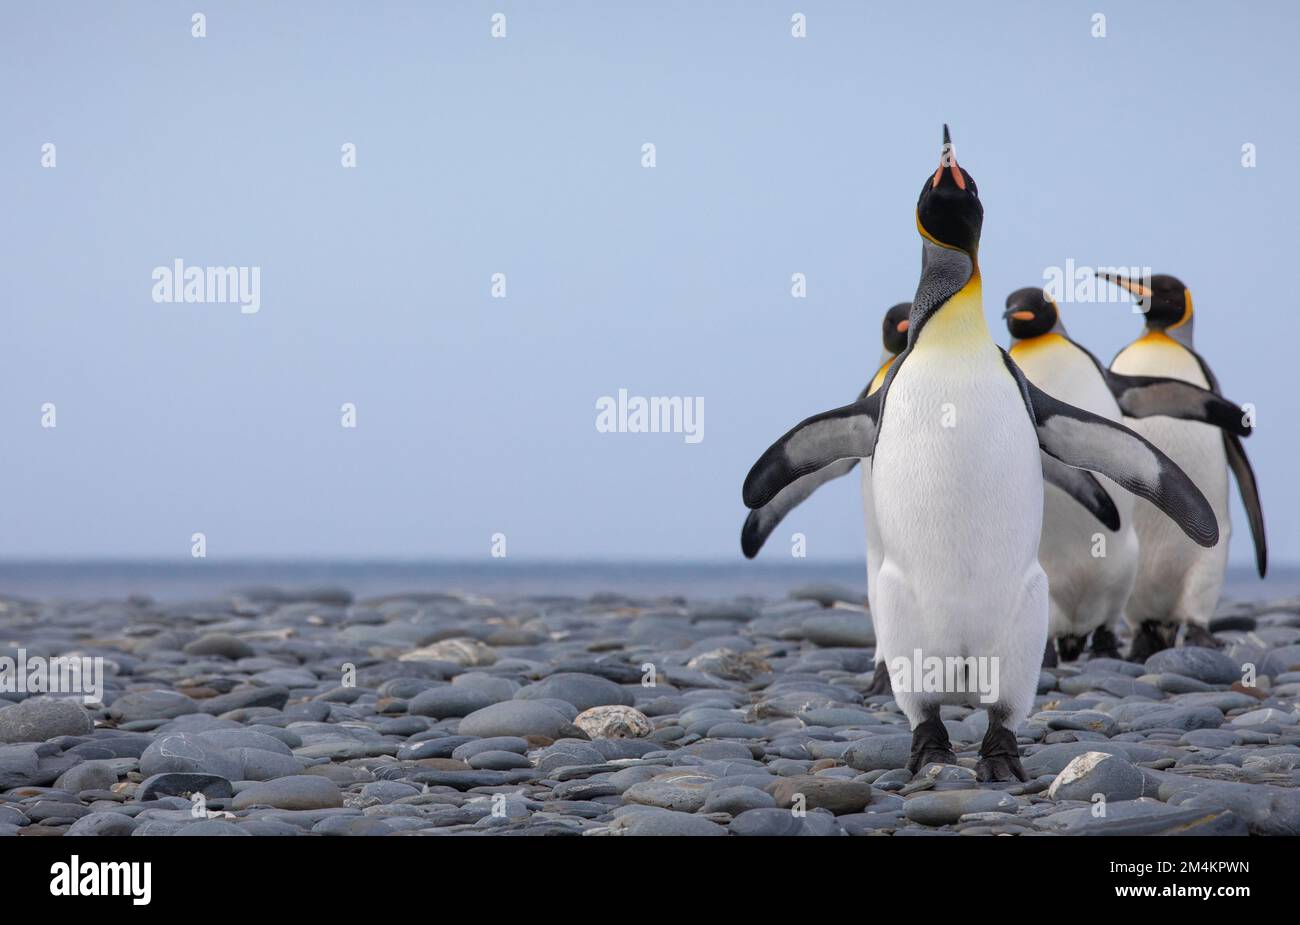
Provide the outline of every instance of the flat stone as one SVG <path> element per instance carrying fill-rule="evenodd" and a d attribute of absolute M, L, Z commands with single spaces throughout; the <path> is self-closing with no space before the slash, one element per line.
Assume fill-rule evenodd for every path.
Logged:
<path fill-rule="evenodd" d="M 766 788 L 780 808 L 825 809 L 836 815 L 861 812 L 871 801 L 873 792 L 870 784 L 824 777 L 805 777 L 783 777 Z"/>
<path fill-rule="evenodd" d="M 93 723 L 88 713 L 77 700 L 46 696 L 34 696 L 14 705 L 0 709 L 0 743 L 44 742 L 59 736 L 81 736 L 90 734 L 93 730 Z"/>
<path fill-rule="evenodd" d="M 1157 674 L 1167 673 L 1181 675 L 1212 684 L 1229 684 L 1241 679 L 1242 673 L 1238 664 L 1221 651 L 1202 647 L 1193 646 L 1166 649 L 1152 655 L 1144 662 L 1147 672 Z"/>
<path fill-rule="evenodd" d="M 1133 800 L 1142 796 L 1144 788 L 1144 778 L 1141 770 L 1124 758 L 1102 752 L 1087 752 L 1073 759 L 1057 776 L 1047 793 L 1052 799 L 1091 801 L 1099 794 L 1109 801 Z"/>
<path fill-rule="evenodd" d="M 307 810 L 343 806 L 339 788 L 332 782 L 319 776 L 296 775 L 258 783 L 248 787 L 235 796 L 232 805 L 235 810 L 242 810 L 261 805 L 290 810 Z"/>
<path fill-rule="evenodd" d="M 479 737 L 500 736 L 541 736 L 552 739 L 568 737 L 581 737 L 585 734 L 560 713 L 545 704 L 524 699 L 501 702 L 476 711 L 461 719 L 458 729 L 460 734 Z"/>
<path fill-rule="evenodd" d="M 572 705 L 580 712 L 594 707 L 612 705 L 632 706 L 634 701 L 631 693 L 621 686 L 602 677 L 577 673 L 562 672 L 548 676 L 540 681 L 526 686 L 515 693 L 515 699 L 527 701 L 546 700 L 560 700 Z"/>
<path fill-rule="evenodd" d="M 954 824 L 964 815 L 974 813 L 1004 812 L 1014 814 L 1019 806 L 1017 799 L 999 791 L 985 790 L 952 790 L 950 791 L 924 793 L 910 798 L 905 805 L 904 814 L 909 820 L 930 826 Z"/>

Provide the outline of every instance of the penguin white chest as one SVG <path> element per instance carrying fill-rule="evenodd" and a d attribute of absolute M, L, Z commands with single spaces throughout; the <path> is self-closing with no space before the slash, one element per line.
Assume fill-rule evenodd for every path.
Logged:
<path fill-rule="evenodd" d="M 1017 384 L 995 345 L 976 350 L 927 349 L 920 343 L 898 370 L 888 393 L 872 466 L 874 512 L 884 560 L 904 573 L 919 594 L 955 598 L 977 607 L 975 600 L 1018 592 L 1027 569 L 1035 568 L 1043 504 L 1042 474 L 1037 437 Z"/>

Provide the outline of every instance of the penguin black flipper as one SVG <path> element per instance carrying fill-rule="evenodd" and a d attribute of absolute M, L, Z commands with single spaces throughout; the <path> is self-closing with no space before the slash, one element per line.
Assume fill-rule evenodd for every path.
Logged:
<path fill-rule="evenodd" d="M 1267 569 L 1267 546 L 1262 506 L 1254 473 L 1240 440 L 1233 434 L 1225 432 L 1223 438 L 1227 461 L 1237 481 L 1244 508 L 1247 513 L 1256 555 L 1257 572 L 1262 579 Z M 1216 393 L 1220 392 L 1219 382 L 1205 361 L 1196 351 L 1189 351 L 1195 357 L 1210 388 Z"/>
<path fill-rule="evenodd" d="M 1057 400 L 1030 383 L 1007 353 L 1003 351 L 1007 367 L 1018 382 L 1037 431 L 1041 449 L 1067 465 L 1101 473 L 1132 493 L 1149 501 L 1171 518 L 1193 541 L 1204 547 L 1214 547 L 1219 537 L 1217 520 L 1208 501 L 1183 470 L 1151 443 L 1127 428 L 1108 419 Z"/>
<path fill-rule="evenodd" d="M 1224 443 L 1228 463 L 1237 481 L 1243 504 L 1247 513 L 1256 555 L 1257 570 L 1261 579 L 1265 576 L 1267 568 L 1267 547 L 1262 507 L 1253 470 L 1239 438 L 1232 434 L 1224 433 Z"/>
<path fill-rule="evenodd" d="M 769 503 L 784 489 L 802 477 L 815 472 L 834 462 L 848 458 L 868 458 L 873 454 L 887 384 L 874 393 L 851 404 L 810 417 L 792 429 L 765 451 L 748 473 L 743 486 L 743 501 L 751 509 L 758 509 Z"/>
<path fill-rule="evenodd" d="M 1139 418 L 1154 416 L 1164 416 L 1197 421 L 1221 428 L 1225 433 L 1243 437 L 1249 436 L 1252 432 L 1243 409 L 1214 392 L 1181 380 L 1163 377 L 1122 375 L 1105 369 L 1103 375 L 1122 412 L 1128 417 Z"/>
<path fill-rule="evenodd" d="M 858 465 L 859 457 L 838 460 L 794 481 L 779 492 L 771 501 L 759 508 L 750 511 L 742 527 L 741 540 L 742 551 L 746 558 L 754 558 L 772 532 L 787 515 L 823 485 L 852 471 Z"/>
<path fill-rule="evenodd" d="M 1044 451 L 1041 455 L 1044 480 L 1062 490 L 1088 511 L 1103 525 L 1112 532 L 1119 531 L 1121 524 L 1120 516 L 1110 495 L 1090 472 L 1067 465 Z"/>

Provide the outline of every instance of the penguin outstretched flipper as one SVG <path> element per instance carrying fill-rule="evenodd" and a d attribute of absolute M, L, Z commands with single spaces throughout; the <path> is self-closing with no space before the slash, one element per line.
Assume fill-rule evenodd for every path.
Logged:
<path fill-rule="evenodd" d="M 748 473 L 743 486 L 743 501 L 749 509 L 758 509 L 769 503 L 784 489 L 801 478 L 839 460 L 850 458 L 868 458 L 873 454 L 886 387 L 849 405 L 810 417 L 795 427 L 766 450 Z"/>
<path fill-rule="evenodd" d="M 1125 427 L 1100 416 L 1057 400 L 1030 383 L 1008 357 L 1007 363 L 1017 377 L 1035 422 L 1041 449 L 1067 465 L 1091 470 L 1107 476 L 1128 491 L 1152 503 L 1175 522 L 1190 539 L 1204 547 L 1213 547 L 1219 540 L 1218 520 L 1203 494 L 1177 464 L 1147 440 Z"/>
<path fill-rule="evenodd" d="M 1261 579 L 1265 576 L 1267 568 L 1267 548 L 1262 507 L 1254 473 L 1239 438 L 1232 434 L 1224 433 L 1224 444 L 1228 463 L 1237 481 L 1239 490 L 1248 518 L 1256 554 L 1257 570 Z"/>
<path fill-rule="evenodd" d="M 742 551 L 746 558 L 754 558 L 772 532 L 787 515 L 826 483 L 849 473 L 857 466 L 860 458 L 852 457 L 838 460 L 796 480 L 785 487 L 768 503 L 757 509 L 750 511 L 742 527 L 741 538 Z"/>
<path fill-rule="evenodd" d="M 1197 421 L 1215 426 L 1239 437 L 1249 436 L 1252 432 L 1246 412 L 1238 406 L 1212 391 L 1178 379 L 1153 376 L 1128 376 L 1104 370 L 1104 379 L 1124 414 L 1129 417 L 1165 416 Z"/>
<path fill-rule="evenodd" d="M 1120 516 L 1110 495 L 1090 472 L 1067 465 L 1044 451 L 1041 455 L 1044 480 L 1060 489 L 1069 495 L 1110 531 L 1119 531 L 1121 524 Z"/>

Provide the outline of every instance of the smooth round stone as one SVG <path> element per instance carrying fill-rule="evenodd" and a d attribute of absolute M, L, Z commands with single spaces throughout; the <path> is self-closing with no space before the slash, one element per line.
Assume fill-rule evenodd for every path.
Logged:
<path fill-rule="evenodd" d="M 1122 659 L 1108 658 L 1093 658 L 1086 661 L 1087 670 L 1127 675 L 1136 678 L 1146 673 L 1146 669 L 1142 666 Z"/>
<path fill-rule="evenodd" d="M 373 799 L 388 803 L 401 799 L 418 795 L 421 791 L 415 786 L 397 781 L 377 781 L 364 785 L 361 791 L 361 796 L 366 799 Z"/>
<path fill-rule="evenodd" d="M 242 790 L 233 798 L 232 806 L 236 811 L 262 805 L 289 810 L 307 810 L 343 806 L 340 790 L 332 781 L 318 776 L 296 775 L 265 782 L 256 783 Z"/>
<path fill-rule="evenodd" d="M 1293 672 L 1300 672 L 1300 644 L 1293 644 L 1270 650 L 1258 664 L 1258 673 L 1276 679 Z"/>
<path fill-rule="evenodd" d="M 1233 717 L 1229 722 L 1234 726 L 1251 726 L 1263 724 L 1275 724 L 1283 726 L 1295 725 L 1300 717 L 1297 717 L 1296 713 L 1269 707 L 1250 711 Z"/>
<path fill-rule="evenodd" d="M 1064 712 L 1051 711 L 1038 714 L 1035 718 L 1046 721 L 1048 728 L 1055 730 L 1068 730 L 1096 732 L 1108 737 L 1117 730 L 1117 724 L 1111 716 L 1103 712 L 1091 710 L 1080 711 Z"/>
<path fill-rule="evenodd" d="M 381 735 L 410 736 L 424 731 L 429 728 L 429 721 L 423 717 L 415 716 L 403 716 L 383 721 L 378 725 L 377 730 Z"/>
<path fill-rule="evenodd" d="M 186 695 L 170 690 L 129 691 L 113 701 L 109 708 L 109 716 L 120 724 L 143 720 L 170 719 L 180 716 L 199 712 L 200 707 L 196 701 Z"/>
<path fill-rule="evenodd" d="M 475 738 L 471 736 L 454 735 L 427 739 L 411 743 L 399 750 L 397 756 L 399 760 L 417 760 L 429 758 L 451 758 L 460 746 L 474 742 Z"/>
<path fill-rule="evenodd" d="M 853 708 L 841 707 L 828 707 L 802 712 L 799 717 L 807 726 L 821 726 L 828 727 L 851 726 L 878 725 L 880 720 L 867 711 Z"/>
<path fill-rule="evenodd" d="M 702 811 L 706 813 L 726 813 L 735 816 L 752 809 L 775 807 L 776 803 L 772 795 L 755 787 L 741 785 L 709 790 Z"/>
<path fill-rule="evenodd" d="M 131 835 L 139 823 L 134 817 L 123 813 L 109 811 L 91 813 L 80 818 L 73 823 L 64 834 L 68 836 L 122 837 Z"/>
<path fill-rule="evenodd" d="M 140 773 L 147 777 L 168 772 L 209 773 L 231 780 L 242 779 L 243 765 L 239 757 L 217 746 L 211 745 L 197 733 L 173 733 L 159 736 L 145 751 L 140 758 Z"/>
<path fill-rule="evenodd" d="M 907 734 L 884 734 L 868 736 L 858 740 L 844 752 L 844 761 L 850 767 L 858 771 L 887 770 L 905 768 L 910 758 L 911 746 L 911 736 Z"/>
<path fill-rule="evenodd" d="M 632 706 L 634 702 L 632 694 L 620 685 L 599 676 L 564 672 L 548 676 L 540 681 L 523 687 L 514 695 L 516 699 L 525 701 L 546 700 L 560 700 L 572 705 L 577 711 L 584 711 L 594 707 L 612 705 Z"/>
<path fill-rule="evenodd" d="M 1153 683 L 1163 691 L 1173 694 L 1208 691 L 1213 689 L 1213 686 L 1205 682 L 1179 674 L 1166 673 L 1158 675 L 1143 676 L 1152 679 L 1150 683 Z"/>
<path fill-rule="evenodd" d="M 701 810 L 707 798 L 707 786 L 713 779 L 687 772 L 671 772 L 628 787 L 623 793 L 624 801 L 690 813 Z"/>
<path fill-rule="evenodd" d="M 257 707 L 264 707 L 274 710 L 282 710 L 288 701 L 290 694 L 288 687 L 277 685 L 269 686 L 252 686 L 234 689 L 225 694 L 203 700 L 200 704 L 200 710 L 205 714 L 217 716 L 237 710 L 245 710 Z"/>
<path fill-rule="evenodd" d="M 118 781 L 117 772 L 110 761 L 85 761 L 64 772 L 55 782 L 54 787 L 74 794 L 90 790 L 110 790 Z"/>
<path fill-rule="evenodd" d="M 424 690 L 411 699 L 407 707 L 407 713 L 418 716 L 425 716 L 441 719 L 467 716 L 476 711 L 501 701 L 501 698 L 474 687 L 461 687 L 451 684 Z"/>
<path fill-rule="evenodd" d="M 1203 748 L 1219 749 L 1231 747 L 1239 742 L 1240 738 L 1239 733 L 1230 729 L 1200 729 L 1190 731 L 1184 734 L 1180 740 L 1182 744 Z"/>
<path fill-rule="evenodd" d="M 707 819 L 686 812 L 664 811 L 637 813 L 618 818 L 610 828 L 629 836 L 726 836 L 727 829 Z"/>
<path fill-rule="evenodd" d="M 253 648 L 246 642 L 232 635 L 223 633 L 213 633 L 201 637 L 185 645 L 182 650 L 185 654 L 194 656 L 219 657 L 234 660 L 251 657 L 256 654 Z"/>
<path fill-rule="evenodd" d="M 873 793 L 871 785 L 850 780 L 843 780 L 826 777 L 787 777 L 770 784 L 768 788 L 779 808 L 825 809 L 836 815 L 861 812 L 866 805 L 871 802 Z"/>
<path fill-rule="evenodd" d="M 498 659 L 497 653 L 490 647 L 476 639 L 465 637 L 447 639 L 413 650 L 400 656 L 400 661 L 416 661 L 450 662 L 465 667 L 481 667 L 493 665 Z"/>
<path fill-rule="evenodd" d="M 1134 800 L 1142 796 L 1144 788 L 1144 777 L 1142 771 L 1124 758 L 1100 752 L 1087 752 L 1073 759 L 1057 776 L 1048 791 L 1048 797 L 1059 800 L 1076 800 L 1092 802 L 1099 793 L 1108 801 Z"/>
<path fill-rule="evenodd" d="M 1192 707 L 1174 707 L 1150 712 L 1128 723 L 1130 730 L 1137 731 L 1160 729 L 1171 729 L 1183 731 L 1205 728 L 1217 728 L 1223 724 L 1224 718 L 1220 710 L 1212 706 L 1194 706 Z"/>
<path fill-rule="evenodd" d="M 44 696 L 36 696 L 0 710 L 0 743 L 44 742 L 59 736 L 83 736 L 93 733 L 93 723 L 88 713 L 77 700 Z"/>
<path fill-rule="evenodd" d="M 499 750 L 489 750 L 476 753 L 467 760 L 471 768 L 485 770 L 509 770 L 533 767 L 531 761 L 525 756 L 514 752 Z"/>
<path fill-rule="evenodd" d="M 1148 673 L 1181 675 L 1210 684 L 1229 684 L 1241 679 L 1241 670 L 1237 663 L 1221 651 L 1193 646 L 1168 649 L 1155 653 L 1146 660 L 1144 667 Z"/>
<path fill-rule="evenodd" d="M 631 706 L 617 705 L 594 706 L 579 714 L 574 720 L 574 724 L 584 731 L 590 739 L 633 738 L 646 737 L 655 731 L 653 723 L 645 714 Z"/>
<path fill-rule="evenodd" d="M 1150 700 L 1156 700 L 1162 698 L 1162 693 L 1156 686 L 1125 675 L 1089 671 L 1082 674 L 1063 678 L 1059 682 L 1059 688 L 1064 694 L 1079 695 L 1092 691 L 1101 691 L 1117 697 L 1140 697 Z"/>
<path fill-rule="evenodd" d="M 863 648 L 875 646 L 875 635 L 870 619 L 864 614 L 847 613 L 810 616 L 803 620 L 800 629 L 805 640 L 819 646 L 828 647 L 851 647 Z"/>
<path fill-rule="evenodd" d="M 459 745 L 450 753 L 450 757 L 459 760 L 466 761 L 475 754 L 486 751 L 501 751 L 514 752 L 522 755 L 528 751 L 529 745 L 526 739 L 515 736 L 499 736 L 472 740 Z"/>
<path fill-rule="evenodd" d="M 952 790 L 917 795 L 909 799 L 904 808 L 904 814 L 909 820 L 931 826 L 954 824 L 964 815 L 972 813 L 990 813 L 1001 812 L 1014 814 L 1020 805 L 1015 798 L 997 791 L 987 790 Z"/>
<path fill-rule="evenodd" d="M 553 739 L 584 735 L 565 716 L 545 704 L 525 699 L 501 702 L 476 711 L 461 719 L 458 729 L 460 734 L 477 737 L 508 736 L 526 737 L 532 735 Z"/>
<path fill-rule="evenodd" d="M 761 739 L 766 737 L 771 733 L 766 727 L 752 724 L 737 722 L 723 722 L 710 727 L 706 735 L 710 738 L 735 739 Z"/>
<path fill-rule="evenodd" d="M 838 824 L 835 817 L 829 813 L 811 812 L 801 817 L 786 809 L 775 808 L 767 809 L 761 808 L 746 811 L 735 817 L 729 825 L 731 833 L 738 836 L 778 837 L 785 836 L 818 836 L 843 835 L 844 831 Z"/>
<path fill-rule="evenodd" d="M 1154 799 L 1142 798 L 1137 800 L 1106 802 L 1104 817 L 1096 816 L 1096 806 L 1091 805 L 1053 811 L 1045 805 L 1047 812 L 1038 823 L 1047 830 L 1061 830 L 1070 831 L 1098 824 L 1111 825 L 1139 820 L 1150 820 L 1179 813 L 1177 808 Z"/>
<path fill-rule="evenodd" d="M 201 792 L 207 799 L 223 799 L 231 797 L 233 792 L 230 780 L 213 774 L 199 773 L 168 772 L 154 775 L 142 781 L 137 789 L 135 798 L 142 803 L 170 796 L 188 797 L 192 794 Z"/>

